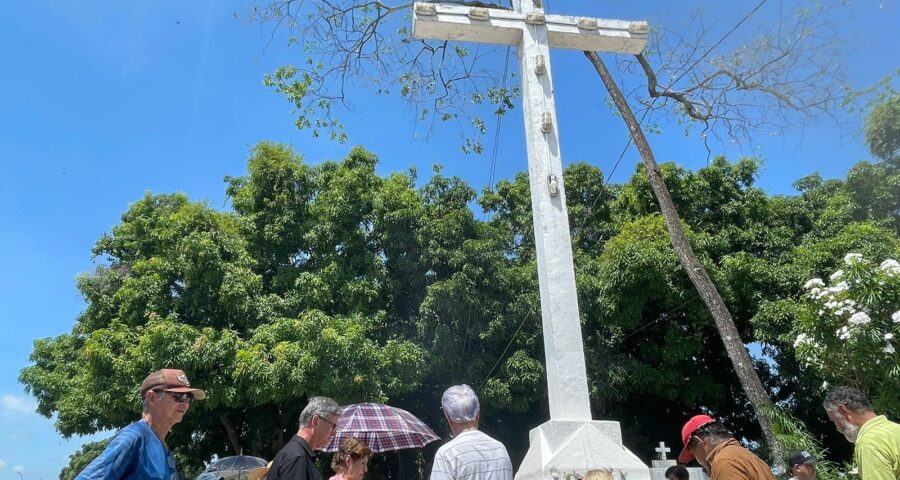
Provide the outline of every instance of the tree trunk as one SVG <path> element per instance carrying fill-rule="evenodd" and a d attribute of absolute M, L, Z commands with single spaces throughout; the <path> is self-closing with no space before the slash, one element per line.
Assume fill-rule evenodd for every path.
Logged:
<path fill-rule="evenodd" d="M 226 431 L 227 435 L 236 455 L 243 455 L 243 447 L 238 433 L 234 426 L 226 414 L 220 414 L 220 420 Z"/>
<path fill-rule="evenodd" d="M 718 330 L 738 378 L 753 408 L 770 449 L 775 464 L 786 472 L 783 448 L 775 437 L 769 412 L 772 408 L 772 404 L 758 375 L 754 369 L 748 351 L 742 342 L 733 320 L 724 302 L 707 272 L 691 248 L 672 200 L 648 142 L 625 97 L 597 54 L 588 51 L 584 53 L 592 63 L 626 123 L 648 173 L 650 183 L 659 203 L 666 227 L 680 263 L 707 306 Z"/>

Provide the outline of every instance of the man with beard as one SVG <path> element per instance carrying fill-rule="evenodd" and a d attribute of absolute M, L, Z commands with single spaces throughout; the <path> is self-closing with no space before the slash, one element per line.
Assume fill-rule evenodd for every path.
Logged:
<path fill-rule="evenodd" d="M 835 425 L 838 431 L 844 435 L 850 443 L 854 443 L 854 456 L 862 480 L 900 480 L 900 424 L 888 421 L 886 417 L 875 413 L 867 396 L 861 391 L 852 387 L 842 386 L 834 389 L 826 396 L 823 405 L 829 418 Z"/>

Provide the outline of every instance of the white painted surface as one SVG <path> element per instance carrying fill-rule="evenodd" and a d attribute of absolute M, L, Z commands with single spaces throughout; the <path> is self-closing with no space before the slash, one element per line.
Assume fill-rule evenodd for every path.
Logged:
<path fill-rule="evenodd" d="M 435 3 L 436 15 L 422 15 L 414 10 L 413 37 L 423 39 L 433 39 L 507 45 L 519 45 L 526 15 L 534 10 L 519 11 L 496 9 L 489 9 L 490 18 L 486 20 L 477 20 L 469 17 L 470 7 Z M 544 14 L 550 47 L 583 50 L 627 53 L 634 54 L 641 52 L 647 43 L 648 33 L 634 32 L 628 31 L 633 22 L 620 20 L 596 19 L 598 30 L 587 30 L 578 27 L 578 22 L 584 17 Z"/>
<path fill-rule="evenodd" d="M 624 477 L 628 480 L 650 480 L 650 473 L 648 468 L 639 458 L 622 446 L 619 426 L 618 422 L 600 421 L 580 422 L 563 422 L 551 420 L 530 431 L 531 447 L 516 474 L 515 480 L 531 480 L 550 479 L 554 469 L 561 473 L 577 473 L 583 476 L 590 469 L 606 469 L 613 470 L 614 479 L 618 480 Z"/>
<path fill-rule="evenodd" d="M 550 46 L 588 50 L 639 53 L 647 42 L 646 30 L 631 22 L 543 14 L 530 0 L 513 0 L 514 10 L 480 9 L 475 13 L 468 6 L 439 4 L 426 7 L 432 14 L 422 15 L 419 8 L 414 6 L 413 36 L 420 38 L 517 45 L 522 85 L 522 95 L 541 307 L 550 413 L 551 420 L 531 431 L 529 450 L 515 478 L 519 480 L 550 479 L 551 469 L 583 473 L 592 468 L 608 468 L 624 474 L 628 480 L 650 480 L 649 468 L 623 446 L 618 422 L 592 422 L 568 219 L 549 55 Z M 543 69 L 534 68 L 539 58 L 543 59 Z M 471 13 L 487 18 L 473 20 Z"/>

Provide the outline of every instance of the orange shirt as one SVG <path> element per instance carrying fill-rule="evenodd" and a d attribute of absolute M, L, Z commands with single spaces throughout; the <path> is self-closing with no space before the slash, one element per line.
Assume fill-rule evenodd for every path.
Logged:
<path fill-rule="evenodd" d="M 723 442 L 710 451 L 706 458 L 711 470 L 711 480 L 776 480 L 767 464 L 754 454 L 742 446 L 734 438 Z"/>

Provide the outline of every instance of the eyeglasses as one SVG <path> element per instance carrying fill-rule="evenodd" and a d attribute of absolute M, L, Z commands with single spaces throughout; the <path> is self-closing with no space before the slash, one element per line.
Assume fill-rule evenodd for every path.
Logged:
<path fill-rule="evenodd" d="M 334 431 L 336 428 L 336 424 L 319 415 L 318 418 L 323 421 L 330 425 L 332 431 Z"/>

